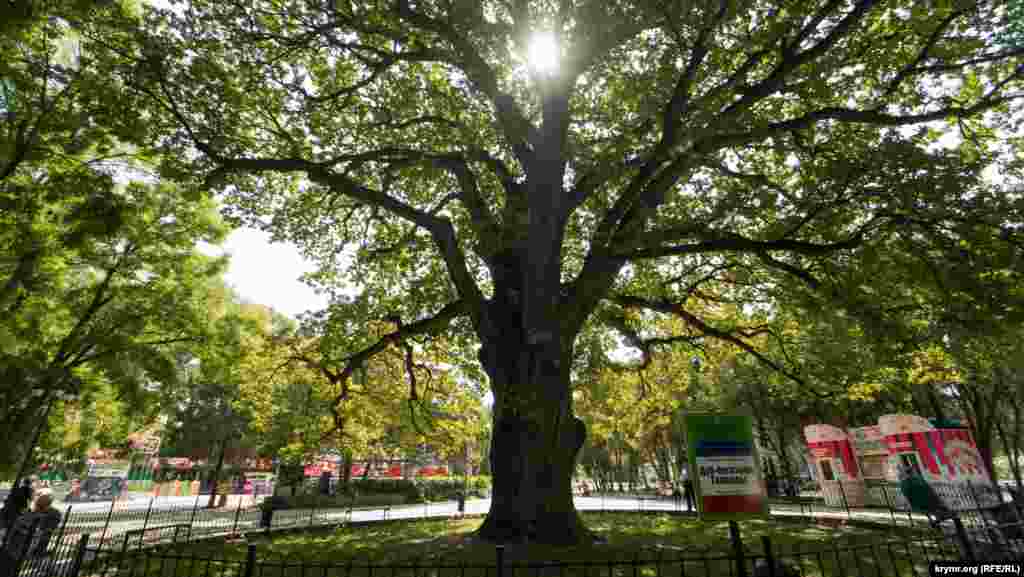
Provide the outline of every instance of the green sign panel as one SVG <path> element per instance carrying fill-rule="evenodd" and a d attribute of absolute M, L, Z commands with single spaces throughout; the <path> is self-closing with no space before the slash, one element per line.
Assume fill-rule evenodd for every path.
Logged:
<path fill-rule="evenodd" d="M 745 517 L 766 515 L 768 511 L 764 485 L 754 441 L 752 417 L 740 415 L 685 415 L 689 464 L 701 517 L 708 519 L 735 519 Z"/>

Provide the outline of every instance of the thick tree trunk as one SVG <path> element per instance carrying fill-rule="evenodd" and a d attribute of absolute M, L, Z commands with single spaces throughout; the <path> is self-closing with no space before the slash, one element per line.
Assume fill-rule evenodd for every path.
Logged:
<path fill-rule="evenodd" d="M 519 391 L 496 394 L 490 461 L 493 477 L 492 506 L 479 532 L 481 537 L 495 542 L 526 541 L 549 543 L 578 543 L 591 539 L 591 535 L 582 524 L 574 506 L 571 481 L 577 455 L 585 437 L 585 425 L 569 413 L 567 401 L 551 402 L 549 396 L 568 398 L 568 380 L 561 382 L 549 382 L 547 387 L 519 387 Z M 529 401 L 512 395 L 528 388 L 536 400 Z M 510 356 L 506 348 L 502 356 Z"/>
<path fill-rule="evenodd" d="M 574 506 L 571 482 L 577 455 L 584 443 L 586 432 L 584 423 L 573 415 L 569 371 L 573 338 L 562 334 L 557 321 L 541 323 L 524 321 L 522 274 L 523 258 L 504 259 L 494 271 L 495 297 L 486 304 L 479 359 L 490 379 L 494 400 L 490 459 L 493 481 L 491 508 L 479 531 L 480 538 L 496 542 L 529 541 L 556 544 L 580 543 L 592 540 L 592 535 L 584 526 Z"/>

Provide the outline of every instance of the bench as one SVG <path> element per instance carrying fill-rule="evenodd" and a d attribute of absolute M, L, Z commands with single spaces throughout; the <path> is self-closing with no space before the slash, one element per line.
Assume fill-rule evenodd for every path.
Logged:
<path fill-rule="evenodd" d="M 129 530 L 124 533 L 124 538 L 122 546 L 122 552 L 127 550 L 133 539 L 137 538 L 136 547 L 140 547 L 144 544 L 151 544 L 159 542 L 163 531 L 168 529 L 173 530 L 171 541 L 178 542 L 179 533 L 185 533 L 187 539 L 191 534 L 191 526 L 187 523 L 178 523 L 174 524 L 161 525 Z"/>

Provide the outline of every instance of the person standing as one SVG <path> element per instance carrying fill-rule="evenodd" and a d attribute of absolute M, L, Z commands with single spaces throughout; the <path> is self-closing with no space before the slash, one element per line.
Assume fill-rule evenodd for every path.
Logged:
<path fill-rule="evenodd" d="M 909 504 L 912 511 L 923 513 L 927 516 L 931 525 L 937 528 L 942 522 L 955 516 L 955 512 L 948 507 L 928 481 L 922 475 L 919 470 L 910 465 L 905 465 L 898 470 L 900 490 Z"/>
<path fill-rule="evenodd" d="M 696 500 L 693 482 L 688 476 L 683 482 L 684 490 L 684 496 L 688 511 L 693 511 L 696 504 Z"/>
<path fill-rule="evenodd" d="M 254 486 L 252 481 L 243 474 L 242 477 L 242 493 L 244 496 L 243 502 L 245 507 L 251 507 L 254 503 Z"/>
<path fill-rule="evenodd" d="M 119 477 L 115 477 L 110 481 L 110 486 L 112 502 L 111 506 L 113 507 L 116 506 L 121 495 L 122 489 L 122 479 Z"/>
<path fill-rule="evenodd" d="M 54 532 L 60 528 L 62 517 L 59 511 L 52 507 L 52 498 L 50 494 L 41 494 L 34 503 L 33 512 L 35 519 L 36 533 L 38 537 L 32 549 L 32 556 L 42 556 L 46 554 L 47 548 L 50 540 Z"/>
<path fill-rule="evenodd" d="M 52 507 L 52 499 L 48 493 L 38 496 L 34 506 L 34 510 L 19 516 L 9 528 L 0 553 L 0 577 L 12 577 L 18 574 L 20 567 L 31 557 L 42 557 L 46 555 L 49 543 L 54 532 L 58 530 L 61 524 L 61 514 Z"/>

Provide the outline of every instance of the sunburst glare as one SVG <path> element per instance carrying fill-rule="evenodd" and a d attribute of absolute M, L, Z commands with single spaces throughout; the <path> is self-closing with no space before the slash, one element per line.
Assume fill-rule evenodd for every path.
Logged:
<path fill-rule="evenodd" d="M 549 32 L 536 32 L 531 38 L 528 45 L 528 51 L 527 58 L 530 68 L 537 72 L 544 74 L 554 74 L 558 72 L 560 57 L 558 44 L 553 34 Z"/>

